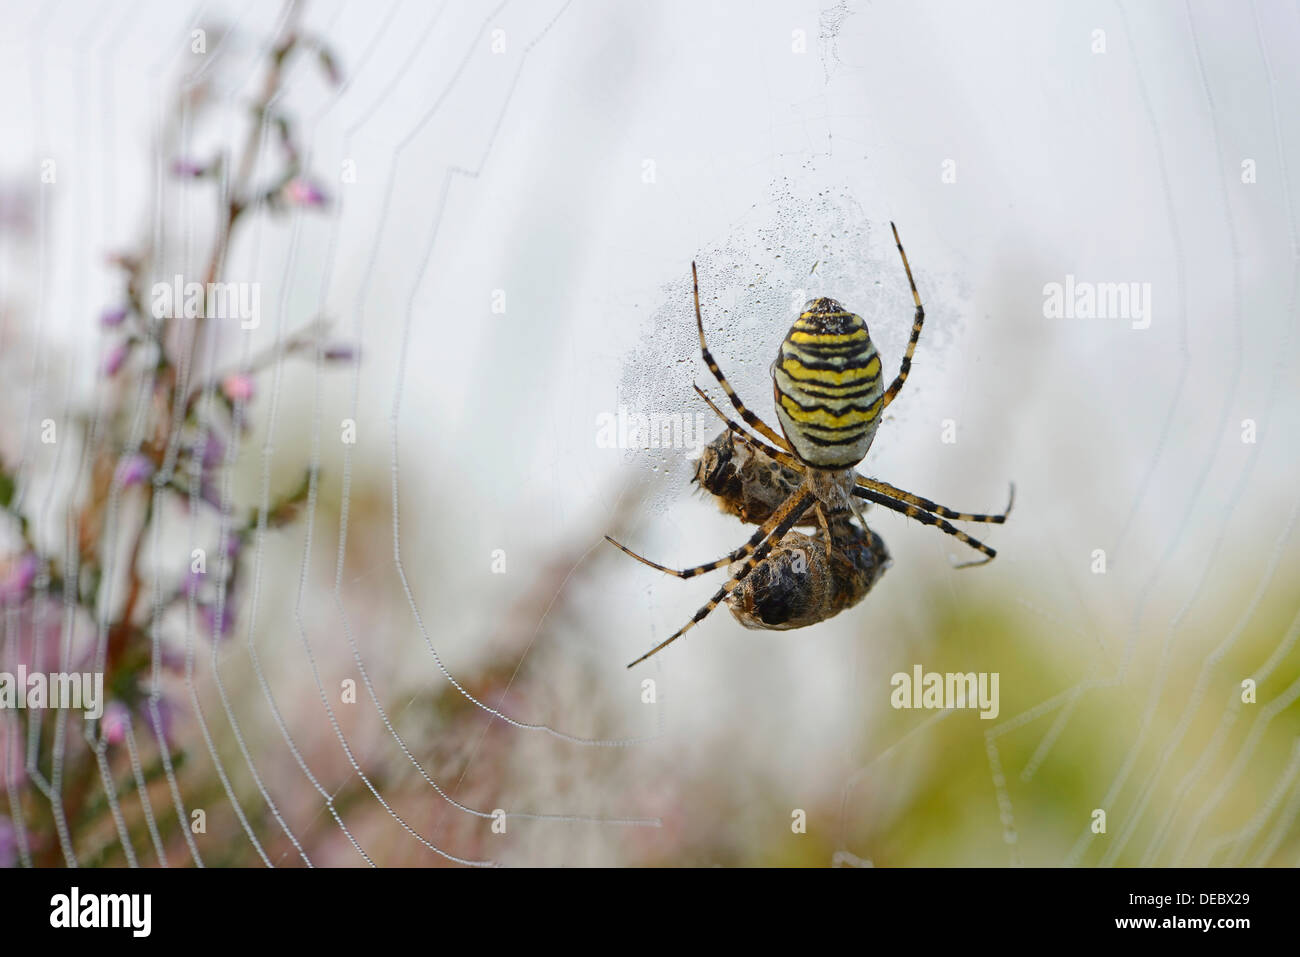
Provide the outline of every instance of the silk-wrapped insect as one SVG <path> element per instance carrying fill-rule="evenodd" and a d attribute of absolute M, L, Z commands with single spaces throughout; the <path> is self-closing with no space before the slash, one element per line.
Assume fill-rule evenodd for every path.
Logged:
<path fill-rule="evenodd" d="M 804 627 L 824 621 L 860 602 L 892 563 L 884 541 L 869 528 L 855 525 L 850 509 L 828 513 L 826 526 L 807 533 L 792 528 L 729 594 L 725 600 L 734 617 L 746 628 L 784 630 Z M 763 524 L 799 484 L 800 476 L 725 430 L 700 451 L 693 480 L 716 500 L 721 510 L 751 524 Z M 743 562 L 734 563 L 729 570 L 733 577 L 739 574 Z M 801 524 L 820 524 L 814 513 Z"/>

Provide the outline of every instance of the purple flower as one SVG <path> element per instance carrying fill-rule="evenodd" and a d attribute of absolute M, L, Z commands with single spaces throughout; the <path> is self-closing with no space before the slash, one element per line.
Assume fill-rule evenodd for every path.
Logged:
<path fill-rule="evenodd" d="M 190 159 L 178 158 L 171 165 L 171 171 L 174 176 L 186 178 L 197 178 L 206 174 L 209 168 L 207 164 L 203 164 Z"/>
<path fill-rule="evenodd" d="M 200 605 L 199 610 L 200 616 L 206 629 L 213 640 L 222 640 L 228 637 L 234 626 L 235 614 L 228 594 L 219 614 L 216 603 Z"/>
<path fill-rule="evenodd" d="M 223 535 L 222 544 L 226 555 L 232 562 L 237 559 L 243 544 L 243 539 L 238 533 L 232 532 L 227 532 Z"/>
<path fill-rule="evenodd" d="M 247 402 L 252 399 L 255 392 L 255 384 L 253 378 L 245 373 L 232 373 L 224 378 L 222 382 L 222 392 L 233 402 Z"/>
<path fill-rule="evenodd" d="M 122 342 L 113 347 L 106 356 L 102 365 L 102 372 L 107 377 L 115 376 L 127 359 L 130 352 L 130 343 Z"/>
<path fill-rule="evenodd" d="M 352 362 L 356 360 L 359 354 L 357 347 L 349 343 L 332 343 L 323 347 L 321 351 L 321 357 L 327 361 Z"/>
<path fill-rule="evenodd" d="M 205 573 L 190 570 L 186 576 L 184 587 L 184 592 L 188 597 L 195 598 L 199 595 L 206 577 Z"/>
<path fill-rule="evenodd" d="M 176 710 L 167 698 L 160 697 L 156 704 L 157 716 L 152 698 L 146 697 L 138 701 L 134 708 L 129 708 L 121 701 L 115 699 L 106 705 L 101 721 L 101 728 L 104 739 L 111 744 L 119 744 L 125 741 L 133 720 L 139 720 L 155 739 L 164 738 L 169 744 L 172 740 L 172 730 Z"/>
<path fill-rule="evenodd" d="M 183 673 L 186 666 L 185 654 L 174 648 L 164 645 L 159 649 L 159 662 L 162 668 L 177 674 Z"/>
<path fill-rule="evenodd" d="M 15 829 L 10 819 L 4 816 L 0 816 L 0 869 L 12 868 L 16 866 L 17 860 L 17 845 Z"/>
<path fill-rule="evenodd" d="M 118 744 L 125 740 L 130 720 L 129 708 L 122 702 L 116 699 L 109 702 L 105 707 L 101 720 L 101 729 L 104 739 L 111 744 Z"/>
<path fill-rule="evenodd" d="M 36 579 L 40 570 L 40 560 L 34 552 L 28 551 L 0 566 L 0 605 L 16 604 L 25 597 Z"/>
<path fill-rule="evenodd" d="M 207 432 L 195 443 L 194 450 L 204 471 L 214 468 L 221 464 L 225 455 L 225 444 L 219 435 L 214 432 Z"/>
<path fill-rule="evenodd" d="M 122 306 L 118 306 L 107 309 L 101 313 L 100 320 L 101 326 L 105 328 L 113 328 L 122 324 L 126 318 L 128 313 L 126 308 Z"/>
<path fill-rule="evenodd" d="M 170 745 L 174 739 L 172 734 L 176 711 L 174 705 L 166 698 L 160 696 L 156 703 L 150 698 L 146 698 L 140 702 L 137 709 L 139 716 L 156 739 L 163 739 Z"/>
<path fill-rule="evenodd" d="M 284 188 L 285 195 L 290 203 L 301 206 L 314 207 L 326 206 L 327 198 L 321 187 L 310 181 L 299 177 L 289 181 Z"/>
<path fill-rule="evenodd" d="M 115 477 L 121 488 L 125 488 L 144 482 L 152 476 L 154 469 L 152 461 L 145 455 L 138 453 L 133 453 L 123 457 L 119 462 Z"/>

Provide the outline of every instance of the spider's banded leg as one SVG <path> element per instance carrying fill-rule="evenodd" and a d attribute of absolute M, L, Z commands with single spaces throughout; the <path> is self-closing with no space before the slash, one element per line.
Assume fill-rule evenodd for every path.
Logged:
<path fill-rule="evenodd" d="M 833 546 L 831 532 L 821 503 L 819 501 L 814 507 L 818 521 L 824 536 L 825 555 L 829 566 L 832 557 L 832 548 Z"/>
<path fill-rule="evenodd" d="M 996 553 L 935 516 L 985 523 L 1003 523 L 1014 505 L 1014 482 L 1011 486 L 1008 504 L 1004 512 L 999 515 L 959 513 L 885 483 L 858 475 L 854 496 L 877 502 L 885 495 L 891 499 L 885 506 L 907 514 L 909 506 L 914 507 L 919 514 L 914 517 L 927 524 L 934 524 L 988 555 L 988 559 L 956 566 L 980 565 L 991 559 Z M 696 391 L 737 437 L 776 461 L 802 473 L 807 468 L 794 456 L 774 449 L 751 435 L 727 416 L 696 386 Z M 866 521 L 855 500 L 850 497 L 850 504 L 860 523 L 866 528 Z M 927 522 L 926 518 L 936 519 Z"/>
<path fill-rule="evenodd" d="M 869 489 L 906 503 L 914 505 L 937 516 L 959 521 L 1002 524 L 1011 512 L 1014 503 L 1015 485 L 1011 483 L 1008 504 L 1001 514 L 975 514 L 958 512 L 939 505 L 923 497 L 904 491 L 884 482 L 859 475 L 857 479 L 858 489 Z M 855 490 L 855 495 L 861 493 Z"/>
<path fill-rule="evenodd" d="M 864 530 L 868 529 L 867 523 L 864 515 L 855 498 L 851 495 L 848 500 L 851 508 L 854 514 L 857 518 L 861 526 Z"/>
<path fill-rule="evenodd" d="M 629 664 L 628 669 L 644 661 L 683 635 L 710 614 L 748 575 L 782 537 L 796 524 L 813 500 L 813 494 L 806 490 L 792 496 L 778 512 L 781 518 L 767 539 L 746 561 L 735 578 L 729 579 L 691 619 L 688 623 L 668 638 Z"/>
<path fill-rule="evenodd" d="M 699 386 L 695 385 L 695 391 L 734 434 L 752 448 L 759 450 L 773 460 L 794 470 L 800 474 L 806 473 L 807 467 L 794 456 L 788 453 L 771 447 L 746 431 L 738 424 L 733 421 L 717 406 Z"/>
<path fill-rule="evenodd" d="M 890 221 L 897 249 L 901 256 L 915 305 L 914 322 L 904 356 L 900 364 L 900 371 L 883 396 L 881 412 L 890 404 L 900 391 L 909 374 L 913 356 L 915 352 L 924 320 L 924 311 L 905 252 L 902 246 L 894 223 Z"/>
<path fill-rule="evenodd" d="M 667 567 L 651 561 L 631 550 L 606 534 L 606 540 L 629 556 L 652 568 L 683 579 L 690 578 L 723 567 L 740 560 L 753 553 L 781 522 L 785 514 L 784 509 L 777 509 L 757 530 L 745 544 L 723 557 L 711 562 L 680 570 Z M 795 495 L 784 504 L 789 505 Z"/>
<path fill-rule="evenodd" d="M 959 564 L 953 567 L 960 568 L 971 567 L 986 564 L 996 557 L 996 551 L 958 529 L 946 521 L 913 505 L 898 501 L 870 490 L 859 487 L 854 493 L 868 500 L 927 525 L 932 525 L 984 554 L 984 559 Z"/>
<path fill-rule="evenodd" d="M 859 475 L 856 478 L 855 496 L 873 500 L 866 492 L 873 491 L 912 505 L 941 517 L 964 521 L 1003 524 L 1014 506 L 1015 485 L 1011 483 L 1008 503 L 1003 513 L 992 515 L 956 512 L 922 497 L 912 494 L 886 483 Z M 773 448 L 745 431 L 741 426 L 729 418 L 697 385 L 695 389 L 700 396 L 738 438 L 776 461 L 801 473 L 807 468 L 794 456 Z M 849 500 L 859 520 L 865 526 L 865 520 L 854 502 Z"/>
<path fill-rule="evenodd" d="M 710 371 L 723 389 L 734 407 L 743 420 L 762 435 L 784 450 L 791 448 L 784 438 L 748 409 L 729 383 L 707 347 L 701 312 L 696 264 L 692 261 L 692 272 L 696 318 L 702 356 Z"/>

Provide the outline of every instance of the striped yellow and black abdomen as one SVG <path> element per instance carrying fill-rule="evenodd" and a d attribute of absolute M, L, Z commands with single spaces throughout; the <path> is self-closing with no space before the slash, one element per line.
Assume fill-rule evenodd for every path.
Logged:
<path fill-rule="evenodd" d="M 772 368 L 777 415 L 784 433 L 799 459 L 815 468 L 838 469 L 854 467 L 864 458 L 876 432 L 883 403 L 882 363 L 864 321 L 834 300 L 821 298 L 808 302 L 784 340 Z"/>

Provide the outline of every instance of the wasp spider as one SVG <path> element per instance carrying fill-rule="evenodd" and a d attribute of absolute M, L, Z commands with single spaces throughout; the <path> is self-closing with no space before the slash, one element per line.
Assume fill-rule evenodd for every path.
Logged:
<path fill-rule="evenodd" d="M 700 308 L 697 271 L 692 263 L 694 301 L 702 358 L 743 421 L 772 445 L 765 443 L 725 415 L 697 385 L 696 391 L 745 443 L 798 474 L 801 480 L 782 503 L 765 518 L 748 541 L 727 556 L 681 571 L 654 563 L 608 538 L 612 543 L 644 564 L 685 579 L 732 564 L 731 577 L 683 627 L 629 665 L 639 664 L 690 630 L 737 590 L 810 510 L 821 527 L 827 550 L 834 551 L 836 521 L 840 536 L 848 534 L 840 517 L 849 509 L 857 516 L 864 533 L 869 533 L 856 500 L 861 498 L 944 531 L 986 556 L 958 567 L 983 564 L 994 559 L 996 552 L 946 521 L 1003 523 L 1012 508 L 1012 500 L 1000 515 L 960 513 L 855 471 L 874 439 L 884 409 L 896 398 L 907 378 L 924 320 L 924 310 L 895 226 L 890 224 L 915 303 L 914 322 L 899 372 L 887 389 L 883 388 L 881 360 L 863 319 L 828 297 L 810 300 L 783 340 L 772 368 L 777 418 L 783 434 L 779 434 L 747 408 L 726 379 L 707 347 Z"/>

